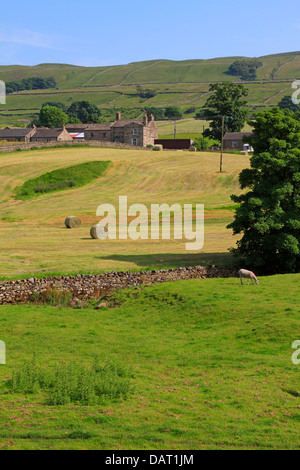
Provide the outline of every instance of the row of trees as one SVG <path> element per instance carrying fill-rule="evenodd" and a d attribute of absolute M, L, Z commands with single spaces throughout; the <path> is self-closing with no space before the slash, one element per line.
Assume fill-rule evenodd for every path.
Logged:
<path fill-rule="evenodd" d="M 43 104 L 39 114 L 39 118 L 32 123 L 38 126 L 54 128 L 67 124 L 68 122 L 77 123 L 95 123 L 107 121 L 97 106 L 87 101 L 77 101 L 68 107 L 62 103 L 58 102 L 46 102 Z M 152 113 L 157 120 L 164 119 L 170 119 L 174 120 L 181 119 L 183 115 L 182 109 L 177 106 L 169 106 L 162 109 L 160 108 L 146 107 L 145 110 L 138 110 L 134 112 L 146 111 L 149 118 Z M 114 119 L 115 115 L 115 110 L 112 110 L 110 120 Z"/>
<path fill-rule="evenodd" d="M 23 91 L 28 90 L 45 89 L 54 88 L 57 86 L 56 80 L 52 77 L 46 78 L 34 77 L 29 78 L 23 78 L 25 79 L 11 81 L 6 83 L 6 93 L 9 94 L 15 92 Z"/>
<path fill-rule="evenodd" d="M 101 112 L 97 106 L 87 101 L 77 101 L 67 108 L 64 104 L 56 102 L 47 102 L 43 104 L 39 114 L 39 117 L 37 121 L 32 123 L 42 127 L 57 128 L 70 122 L 75 123 L 95 123 L 100 122 Z"/>

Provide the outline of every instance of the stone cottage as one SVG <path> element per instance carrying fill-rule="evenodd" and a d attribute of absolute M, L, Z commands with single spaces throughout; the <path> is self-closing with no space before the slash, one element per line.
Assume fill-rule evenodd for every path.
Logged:
<path fill-rule="evenodd" d="M 72 142 L 73 140 L 72 136 L 69 133 L 66 129 L 64 125 L 63 128 L 58 128 L 60 129 L 54 128 L 55 129 L 47 128 L 37 128 L 36 131 L 31 138 L 31 142 L 48 142 L 52 141 L 63 142 Z"/>

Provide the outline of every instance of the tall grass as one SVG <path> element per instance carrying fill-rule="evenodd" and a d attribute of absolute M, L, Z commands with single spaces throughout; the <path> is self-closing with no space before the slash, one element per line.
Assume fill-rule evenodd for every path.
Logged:
<path fill-rule="evenodd" d="M 19 199 L 28 199 L 43 194 L 73 188 L 84 186 L 93 180 L 101 176 L 108 167 L 110 163 L 109 161 L 91 161 L 46 173 L 36 178 L 28 180 L 20 187 L 16 188 L 16 197 Z"/>

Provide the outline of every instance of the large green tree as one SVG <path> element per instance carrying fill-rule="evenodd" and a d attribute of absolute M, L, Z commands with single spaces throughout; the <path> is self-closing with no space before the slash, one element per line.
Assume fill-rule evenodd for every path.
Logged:
<path fill-rule="evenodd" d="M 205 134 L 221 141 L 222 135 L 222 120 L 224 116 L 224 132 L 240 132 L 244 126 L 246 118 L 248 113 L 245 107 L 248 102 L 244 99 L 248 94 L 248 90 L 243 84 L 235 84 L 231 82 L 223 82 L 219 83 L 211 84 L 209 88 L 209 92 L 213 92 L 206 102 L 204 114 L 209 121 L 210 119 L 210 129 L 205 130 Z"/>
<path fill-rule="evenodd" d="M 40 111 L 39 118 L 39 125 L 44 127 L 55 128 L 59 128 L 68 123 L 69 119 L 68 115 L 63 112 L 60 108 L 54 106 L 50 106 L 46 105 L 48 106 L 43 106 Z"/>
<path fill-rule="evenodd" d="M 242 171 L 239 177 L 241 189 L 250 188 L 240 196 L 235 195 L 231 196 L 232 200 L 240 205 L 236 211 L 234 221 L 227 227 L 233 230 L 233 234 L 244 234 L 237 244 L 237 248 L 233 249 L 234 254 L 241 258 L 247 266 L 255 266 L 266 272 L 298 272 L 300 267 L 300 122 L 298 116 L 291 111 L 275 109 L 255 114 L 256 121 L 252 124 L 254 129 L 254 134 L 249 143 L 254 147 L 254 153 L 250 161 L 251 167 Z"/>
<path fill-rule="evenodd" d="M 101 112 L 97 106 L 87 101 L 78 101 L 73 103 L 68 109 L 68 113 L 71 121 L 75 119 L 83 123 L 98 123 L 101 115 Z"/>

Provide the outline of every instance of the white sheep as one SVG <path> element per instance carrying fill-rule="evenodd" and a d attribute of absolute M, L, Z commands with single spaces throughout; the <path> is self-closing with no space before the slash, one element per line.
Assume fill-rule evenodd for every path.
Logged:
<path fill-rule="evenodd" d="M 240 269 L 238 274 L 240 278 L 242 286 L 243 284 L 242 278 L 247 278 L 247 285 L 249 285 L 249 280 L 250 278 L 253 285 L 255 283 L 253 282 L 254 280 L 256 284 L 259 284 L 259 282 L 257 278 L 253 272 L 244 269 Z"/>

